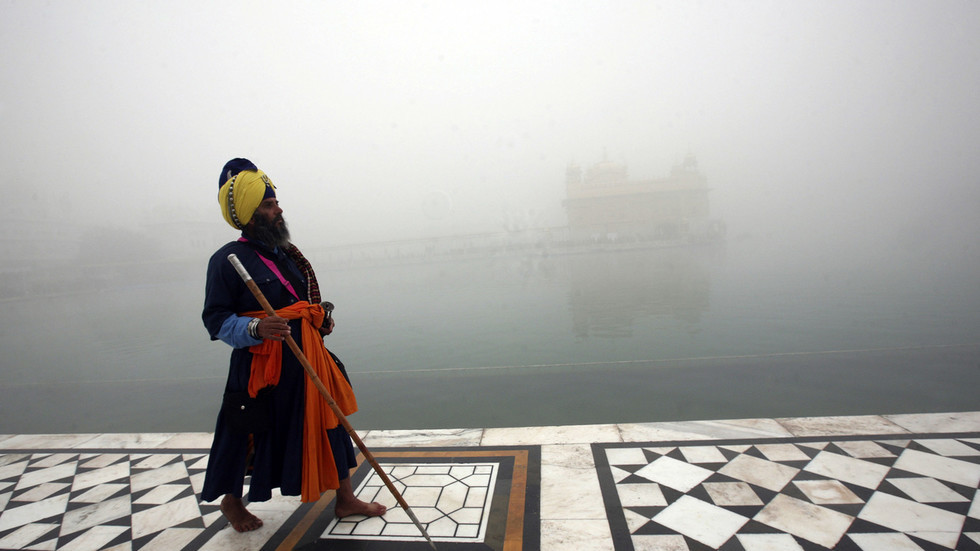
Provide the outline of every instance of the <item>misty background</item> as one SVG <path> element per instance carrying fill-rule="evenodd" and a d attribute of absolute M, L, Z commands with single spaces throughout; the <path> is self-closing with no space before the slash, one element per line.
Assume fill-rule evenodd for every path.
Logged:
<path fill-rule="evenodd" d="M 625 281 L 582 283 L 575 266 L 543 267 L 536 260 L 457 273 L 443 267 L 427 275 L 379 274 L 378 269 L 331 274 L 330 251 L 384 242 L 565 226 L 565 169 L 608 160 L 627 166 L 631 179 L 658 179 L 692 155 L 711 186 L 711 214 L 727 224 L 726 261 L 714 255 L 670 262 L 696 281 L 714 278 L 702 312 L 729 306 L 734 324 L 768 300 L 778 309 L 802 289 L 821 287 L 820 299 L 845 297 L 857 287 L 878 294 L 870 307 L 853 309 L 871 325 L 891 316 L 886 305 L 914 290 L 917 294 L 901 314 L 952 323 L 958 331 L 892 345 L 977 343 L 974 319 L 959 314 L 979 307 L 980 229 L 980 5 L 970 1 L 744 2 L 224 2 L 0 2 L 0 186 L 5 202 L 0 269 L 4 282 L 1 365 L 8 379 L 5 395 L 40 393 L 39 383 L 131 380 L 208 380 L 210 397 L 220 391 L 228 349 L 208 341 L 199 319 L 207 257 L 238 234 L 222 220 L 216 199 L 218 173 L 227 159 L 246 156 L 271 176 L 297 246 L 310 252 L 322 284 L 353 323 L 354 351 L 383 373 L 385 361 L 366 352 L 403 338 L 393 321 L 448 300 L 446 274 L 522 275 L 523 287 L 499 289 L 493 305 L 529 289 L 527 273 L 552 274 L 578 291 Z M 795 281 L 783 296 L 733 296 L 746 289 L 710 272 L 734 264 L 746 282 Z M 583 338 L 571 329 L 578 353 L 616 360 L 622 341 Z M 503 364 L 568 362 L 523 342 Z M 460 311 L 438 310 L 426 326 L 466 325 Z M 145 269 L 123 285 L 106 274 L 134 263 Z M 408 278 L 415 283 L 388 297 L 377 290 Z M 783 353 L 802 349 L 792 339 L 771 337 Z M 679 347 L 664 358 L 702 355 L 705 350 Z M 710 341 L 716 354 L 732 353 L 721 336 Z M 464 356 L 438 359 L 449 367 L 467 364 Z M 167 332 L 179 347 L 152 339 Z M 696 318 L 686 318 L 679 334 L 688 334 Z M 839 344 L 830 340 L 804 349 L 827 349 Z M 122 338 L 111 329 L 114 323 L 128 326 Z M 56 298 L 78 291 L 90 293 L 79 299 Z M 497 366 L 493 356 L 472 362 Z"/>

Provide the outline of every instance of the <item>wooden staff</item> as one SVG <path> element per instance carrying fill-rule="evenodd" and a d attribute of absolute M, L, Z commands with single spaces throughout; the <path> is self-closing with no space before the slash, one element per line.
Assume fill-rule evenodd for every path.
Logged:
<path fill-rule="evenodd" d="M 398 502 L 434 550 L 437 548 L 425 529 L 407 503 L 355 431 L 312 367 L 308 360 L 291 335 L 285 335 L 285 341 L 298 359 L 309 377 L 352 439 Z M 229 254 L 227 258 L 268 315 L 275 316 L 275 311 L 260 290 L 235 254 Z"/>

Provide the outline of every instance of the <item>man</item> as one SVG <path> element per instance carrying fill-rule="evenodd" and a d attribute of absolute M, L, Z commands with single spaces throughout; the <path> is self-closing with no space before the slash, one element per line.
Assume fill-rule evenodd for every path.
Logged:
<path fill-rule="evenodd" d="M 320 305 L 319 287 L 311 266 L 291 241 L 271 180 L 250 161 L 239 158 L 227 162 L 219 178 L 219 202 L 225 221 L 243 232 L 238 240 L 225 245 L 212 256 L 208 265 L 203 320 L 212 340 L 221 340 L 233 347 L 223 403 L 218 417 L 201 498 L 208 503 L 222 496 L 221 510 L 237 532 L 259 529 L 263 522 L 246 509 L 242 499 L 245 475 L 250 471 L 249 502 L 270 500 L 272 488 L 280 488 L 282 495 L 301 495 L 304 502 L 315 501 L 328 489 L 337 489 L 336 516 L 362 515 L 381 516 L 387 507 L 355 499 L 348 472 L 356 463 L 350 437 L 307 376 L 297 357 L 283 343 L 286 335 L 292 335 L 345 415 L 358 410 L 343 364 L 323 346 L 322 337 L 332 331 L 334 323 Z M 277 313 L 268 317 L 227 259 L 234 252 Z"/>

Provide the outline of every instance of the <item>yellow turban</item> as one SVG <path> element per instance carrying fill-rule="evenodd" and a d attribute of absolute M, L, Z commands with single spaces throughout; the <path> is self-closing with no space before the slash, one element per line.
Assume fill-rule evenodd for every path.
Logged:
<path fill-rule="evenodd" d="M 219 188 L 218 201 L 224 218 L 232 227 L 241 230 L 248 224 L 257 208 L 266 197 L 275 197 L 275 187 L 267 175 L 260 170 L 253 171 L 245 170 L 231 178 Z"/>

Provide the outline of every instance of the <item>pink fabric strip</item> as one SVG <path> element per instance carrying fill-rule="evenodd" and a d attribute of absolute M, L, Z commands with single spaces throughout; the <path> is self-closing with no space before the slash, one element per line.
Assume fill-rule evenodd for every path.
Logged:
<path fill-rule="evenodd" d="M 299 300 L 299 296 L 291 284 L 284 276 L 275 264 L 274 262 L 260 254 L 256 250 L 256 253 L 266 266 L 273 272 L 292 295 Z M 242 237 L 237 241 L 246 242 L 247 238 Z"/>

